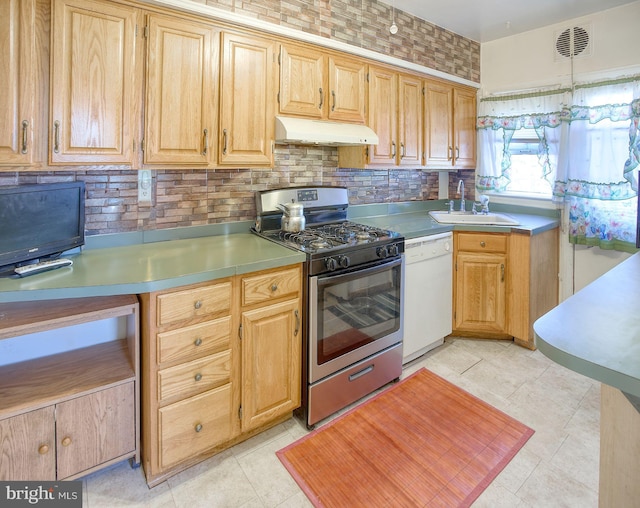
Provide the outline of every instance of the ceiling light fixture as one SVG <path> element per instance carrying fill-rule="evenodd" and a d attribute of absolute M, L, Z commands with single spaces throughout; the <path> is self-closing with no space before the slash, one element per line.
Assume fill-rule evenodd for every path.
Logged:
<path fill-rule="evenodd" d="M 395 11 L 394 4 L 392 4 L 392 23 L 389 28 L 389 32 L 393 35 L 395 35 L 398 31 L 398 27 L 395 22 Z"/>

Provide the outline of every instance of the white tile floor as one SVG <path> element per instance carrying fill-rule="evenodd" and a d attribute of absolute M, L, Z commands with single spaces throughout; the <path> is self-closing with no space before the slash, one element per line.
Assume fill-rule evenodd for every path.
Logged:
<path fill-rule="evenodd" d="M 405 366 L 403 377 L 422 367 L 427 368 L 535 429 L 535 434 L 472 506 L 477 507 L 571 507 L 582 508 L 597 507 L 599 440 L 599 412 L 600 388 L 598 383 L 555 364 L 539 352 L 526 350 L 510 342 L 460 339 L 448 339 L 444 345 Z M 310 503 L 276 457 L 275 452 L 308 432 L 300 421 L 292 419 L 173 477 L 150 490 L 146 485 L 141 468 L 133 470 L 124 462 L 84 478 L 84 508 L 141 507 L 184 508 L 217 507 L 311 507 Z"/>

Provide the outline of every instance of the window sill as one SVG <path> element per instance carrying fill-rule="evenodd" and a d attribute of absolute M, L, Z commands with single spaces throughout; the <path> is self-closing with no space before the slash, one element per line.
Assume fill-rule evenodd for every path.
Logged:
<path fill-rule="evenodd" d="M 526 206 L 544 209 L 554 209 L 563 208 L 556 203 L 553 202 L 551 196 L 547 197 L 539 197 L 530 195 L 516 194 L 507 194 L 503 193 L 497 194 L 488 192 L 480 193 L 476 190 L 477 195 L 482 194 L 486 195 L 490 198 L 490 203 L 495 203 L 511 205 Z"/>

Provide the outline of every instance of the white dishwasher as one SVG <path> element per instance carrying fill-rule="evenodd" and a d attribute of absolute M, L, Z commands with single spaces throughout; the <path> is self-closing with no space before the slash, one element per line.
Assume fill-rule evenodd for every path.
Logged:
<path fill-rule="evenodd" d="M 452 332 L 452 254 L 453 246 L 452 233 L 448 232 L 406 240 L 405 243 L 404 319 L 403 363 L 407 363 L 443 343 L 443 338 Z"/>

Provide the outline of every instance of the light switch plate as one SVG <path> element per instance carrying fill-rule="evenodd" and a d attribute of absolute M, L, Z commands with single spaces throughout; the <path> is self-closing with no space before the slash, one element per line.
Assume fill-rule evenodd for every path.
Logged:
<path fill-rule="evenodd" d="M 151 206 L 152 202 L 152 177 L 151 170 L 138 170 L 138 204 L 145 206 Z"/>

